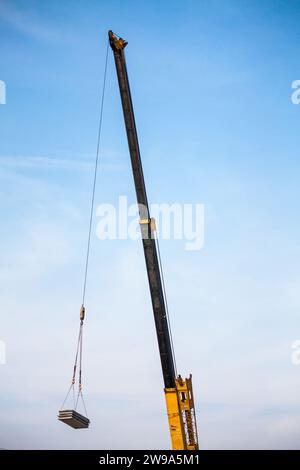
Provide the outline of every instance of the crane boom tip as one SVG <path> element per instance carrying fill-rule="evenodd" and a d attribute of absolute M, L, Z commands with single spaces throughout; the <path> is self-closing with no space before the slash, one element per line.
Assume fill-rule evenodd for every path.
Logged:
<path fill-rule="evenodd" d="M 123 50 L 127 45 L 129 43 L 114 33 L 112 32 L 114 31 L 110 30 L 108 32 L 109 40 L 111 48 L 115 51 L 118 50 Z"/>

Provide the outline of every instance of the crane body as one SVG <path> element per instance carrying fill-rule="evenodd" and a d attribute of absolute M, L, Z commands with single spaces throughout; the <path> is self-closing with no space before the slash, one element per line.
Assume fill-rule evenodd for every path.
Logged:
<path fill-rule="evenodd" d="M 113 52 L 118 80 L 127 137 L 139 212 L 141 233 L 151 299 L 164 384 L 164 389 L 172 446 L 173 450 L 198 450 L 197 428 L 191 376 L 184 380 L 179 374 L 177 377 L 171 338 L 161 274 L 155 236 L 155 221 L 150 216 L 137 132 L 124 52 L 127 42 L 109 30 L 109 41 Z"/>

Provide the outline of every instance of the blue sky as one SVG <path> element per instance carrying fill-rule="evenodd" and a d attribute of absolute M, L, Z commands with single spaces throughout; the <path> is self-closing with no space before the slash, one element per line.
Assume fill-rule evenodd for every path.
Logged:
<path fill-rule="evenodd" d="M 300 309 L 299 178 L 298 137 L 300 107 L 291 103 L 291 82 L 299 78 L 299 33 L 300 1 L 114 1 L 0 1 L 0 79 L 7 83 L 7 105 L 0 105 L 1 277 L 2 318 L 0 339 L 7 343 L 7 365 L 1 365 L 1 411 L 0 448 L 166 448 L 170 447 L 157 348 L 141 244 L 137 241 L 99 241 L 93 230 L 85 338 L 85 397 L 93 426 L 79 435 L 56 421 L 56 413 L 69 383 L 78 323 L 93 160 L 95 154 L 101 90 L 108 28 L 127 38 L 126 57 L 150 202 L 204 203 L 205 207 L 205 244 L 200 252 L 186 252 L 182 241 L 161 241 L 161 245 L 178 366 L 182 375 L 193 373 L 201 448 L 299 448 L 300 423 L 299 368 L 291 364 L 291 343 L 300 337 L 299 319 Z M 116 202 L 119 195 L 127 195 L 133 203 L 135 197 L 114 65 L 110 52 L 104 113 L 101 162 L 95 203 Z"/>

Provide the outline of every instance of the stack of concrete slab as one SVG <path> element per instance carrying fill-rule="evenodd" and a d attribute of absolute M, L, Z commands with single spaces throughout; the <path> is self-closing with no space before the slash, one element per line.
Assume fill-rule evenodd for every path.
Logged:
<path fill-rule="evenodd" d="M 89 426 L 90 420 L 77 412 L 78 411 L 72 410 L 60 410 L 59 412 L 58 419 L 66 424 L 67 424 L 75 429 L 84 428 L 88 428 Z"/>

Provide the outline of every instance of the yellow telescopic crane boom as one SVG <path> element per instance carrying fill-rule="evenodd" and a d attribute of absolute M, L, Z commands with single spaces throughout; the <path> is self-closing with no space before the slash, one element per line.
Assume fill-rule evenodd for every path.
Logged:
<path fill-rule="evenodd" d="M 173 353 L 164 294 L 155 237 L 155 222 L 150 216 L 141 160 L 137 133 L 124 52 L 127 42 L 109 30 L 109 37 L 110 45 L 113 50 L 127 135 L 139 212 L 141 232 L 151 297 L 164 383 L 164 387 L 171 439 L 173 450 L 198 450 L 198 442 L 195 411 L 191 376 L 183 381 L 180 375 L 176 377 L 174 357 Z"/>

